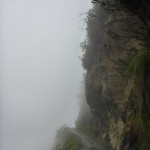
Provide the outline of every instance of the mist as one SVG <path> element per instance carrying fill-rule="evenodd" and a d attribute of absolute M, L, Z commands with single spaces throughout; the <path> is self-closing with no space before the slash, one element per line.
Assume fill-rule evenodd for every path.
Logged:
<path fill-rule="evenodd" d="M 55 1 L 49 0 L 1 0 L 1 12 L 0 16 L 1 24 L 0 28 L 1 32 L 1 81 L 1 150 L 50 150 L 56 131 L 61 125 L 65 124 L 71 127 L 73 127 L 79 111 L 79 104 L 78 93 L 80 93 L 80 84 L 82 80 L 83 71 L 79 57 L 81 55 L 80 44 L 84 38 L 85 34 L 78 28 L 83 25 L 80 21 L 79 14 L 87 11 L 91 6 L 90 1 L 84 0 L 65 0 L 63 1 L 59 0 Z"/>

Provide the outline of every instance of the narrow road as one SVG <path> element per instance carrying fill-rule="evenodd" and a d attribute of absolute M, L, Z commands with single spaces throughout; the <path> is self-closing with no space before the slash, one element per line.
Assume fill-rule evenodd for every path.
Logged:
<path fill-rule="evenodd" d="M 88 137 L 89 136 L 84 135 L 76 130 L 72 129 L 71 131 L 81 139 L 82 143 L 84 146 L 85 147 L 80 150 L 105 150 L 103 146 L 102 148 L 102 144 L 101 146 L 100 143 L 97 142 Z"/>

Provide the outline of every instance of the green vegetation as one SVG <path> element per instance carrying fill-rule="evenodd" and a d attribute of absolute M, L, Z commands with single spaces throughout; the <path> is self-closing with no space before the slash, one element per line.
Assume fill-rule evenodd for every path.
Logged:
<path fill-rule="evenodd" d="M 62 127 L 59 131 L 58 129 L 57 137 L 61 138 L 58 140 L 58 145 L 57 143 L 55 147 L 54 150 L 78 150 L 82 148 L 83 146 L 79 138 L 72 132 L 70 128 L 66 127 Z"/>
<path fill-rule="evenodd" d="M 71 136 L 71 134 L 67 136 L 65 144 L 64 144 L 62 149 L 60 150 L 78 150 L 82 148 L 82 146 L 80 142 L 80 139 L 76 139 L 78 138 L 76 137 L 72 134 Z"/>
<path fill-rule="evenodd" d="M 136 26 L 133 26 L 131 31 L 133 36 L 133 39 L 139 43 L 135 46 L 137 47 L 132 47 L 130 52 L 128 53 L 127 58 L 126 65 L 125 66 L 123 75 L 133 82 L 134 86 L 133 85 L 133 90 L 134 92 L 132 93 L 135 100 L 136 111 L 132 116 L 133 122 L 132 120 L 130 136 L 131 134 L 131 147 L 136 150 L 146 150 L 150 149 L 149 143 L 150 139 L 150 34 L 149 30 L 150 12 L 150 7 L 149 9 L 146 5 L 150 4 L 148 3 L 150 2 L 143 0 L 138 0 L 124 1 L 120 0 L 124 8 L 135 16 L 137 16 L 140 20 L 136 20 Z M 140 22 L 142 21 L 143 23 Z"/>
<path fill-rule="evenodd" d="M 132 114 L 132 119 L 131 130 L 132 128 L 130 135 L 131 133 L 131 147 L 135 150 L 146 150 L 150 149 L 149 143 L 150 139 L 150 51 L 149 46 L 145 46 L 144 48 L 136 51 L 129 61 L 124 72 L 125 77 L 128 77 L 128 79 L 132 80 L 134 85 L 133 89 L 134 91 L 134 96 L 136 108 L 136 113 Z"/>
<path fill-rule="evenodd" d="M 125 10 L 130 12 L 136 16 L 138 16 L 139 19 L 142 20 L 147 26 L 150 22 L 150 8 L 149 10 L 150 1 L 148 0 L 119 0 L 119 1 L 122 5 Z"/>
<path fill-rule="evenodd" d="M 137 113 L 133 121 L 132 129 L 131 133 L 132 132 L 133 139 L 132 137 L 131 141 L 132 139 L 131 143 L 132 142 L 131 146 L 132 146 L 134 150 L 149 150 L 150 148 L 149 142 L 150 140 L 150 120 L 146 118 L 144 118 L 140 115 L 142 114 Z"/>

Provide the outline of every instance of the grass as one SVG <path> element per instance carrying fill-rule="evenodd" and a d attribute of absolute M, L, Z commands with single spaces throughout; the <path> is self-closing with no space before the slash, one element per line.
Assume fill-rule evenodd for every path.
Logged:
<path fill-rule="evenodd" d="M 132 134 L 133 132 L 134 136 L 133 134 L 134 138 L 134 141 L 132 138 L 133 149 L 136 150 L 149 150 L 150 148 L 149 142 L 150 140 L 150 119 L 148 119 L 142 118 L 141 114 L 139 113 L 137 113 L 133 122 L 132 128 L 133 128 Z"/>
<path fill-rule="evenodd" d="M 129 64 L 124 73 L 124 76 L 128 76 L 129 78 L 129 76 L 134 80 L 136 84 L 142 84 L 144 81 L 145 73 L 150 70 L 149 66 L 150 62 L 150 52 L 147 50 L 146 50 L 142 49 L 144 50 L 139 50 L 137 53 L 132 59 L 129 63 Z"/>
<path fill-rule="evenodd" d="M 136 107 L 136 112 L 132 121 L 131 132 L 131 145 L 133 150 L 149 150 L 150 148 L 150 143 L 149 145 L 150 137 L 150 48 L 149 46 L 145 46 L 143 49 L 137 50 L 136 50 L 130 58 L 127 66 L 124 71 L 123 75 L 129 79 L 130 79 L 133 81 L 134 87 L 133 86 L 135 99 Z"/>
<path fill-rule="evenodd" d="M 145 47 L 145 49 L 138 50 L 130 60 L 125 70 L 123 75 L 132 80 L 134 84 L 134 89 L 136 97 L 136 102 L 137 110 L 141 112 L 141 114 L 149 116 L 150 114 L 150 91 L 149 93 L 150 87 L 150 51 L 149 47 Z"/>

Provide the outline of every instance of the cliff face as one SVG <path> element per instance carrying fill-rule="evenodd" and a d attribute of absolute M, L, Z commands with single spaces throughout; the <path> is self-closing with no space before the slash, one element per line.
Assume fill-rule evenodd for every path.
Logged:
<path fill-rule="evenodd" d="M 101 38 L 103 39 L 102 42 L 103 45 L 101 45 L 99 50 L 100 52 L 100 58 L 99 63 L 101 68 L 101 78 L 100 76 L 101 84 L 100 82 L 102 96 L 100 101 L 103 100 L 105 104 L 102 106 L 106 108 L 106 110 L 105 111 L 107 115 L 107 121 L 106 125 L 107 127 L 105 130 L 104 135 L 111 141 L 109 141 L 113 149 L 120 149 L 121 143 L 122 143 L 123 135 L 126 129 L 126 125 L 123 122 L 121 115 L 123 112 L 124 107 L 125 103 L 129 100 L 130 94 L 132 87 L 133 86 L 129 84 L 127 88 L 127 81 L 120 76 L 119 71 L 119 67 L 121 66 L 118 66 L 117 61 L 122 59 L 125 55 L 126 51 L 125 50 L 128 46 L 124 40 L 116 39 L 112 38 L 106 31 L 110 29 L 114 32 L 118 31 L 120 26 L 120 22 L 124 16 L 120 13 L 116 13 L 105 18 L 106 19 L 104 23 L 103 33 Z M 101 114 L 99 114 L 98 117 L 101 117 Z"/>
<path fill-rule="evenodd" d="M 150 96 L 149 92 L 150 86 L 150 69 L 148 69 L 150 65 L 150 54 L 149 49 L 150 45 L 149 42 L 150 38 L 149 33 L 150 33 L 149 22 L 149 10 L 145 4 L 150 2 L 143 0 L 140 7 L 140 1 L 131 1 L 129 2 L 120 0 L 121 3 L 114 1 L 110 3 L 105 3 L 95 2 L 93 9 L 89 10 L 87 18 L 87 38 L 81 45 L 83 52 L 83 56 L 82 60 L 83 66 L 86 70 L 85 79 L 85 97 L 82 97 L 83 104 L 81 106 L 80 114 L 76 122 L 76 130 L 81 133 L 100 143 L 104 150 L 110 150 L 112 149 L 117 150 L 146 150 L 150 149 L 148 141 L 150 140 L 150 101 L 149 103 Z M 139 9 L 132 10 L 133 5 L 138 5 Z M 141 18 L 146 12 L 145 19 Z M 99 5 L 102 4 L 103 8 Z"/>
<path fill-rule="evenodd" d="M 149 51 L 149 25 L 146 25 L 149 23 L 148 14 L 141 19 L 141 17 L 145 12 L 149 12 L 149 9 L 142 11 L 145 7 L 139 6 L 139 2 L 126 2 L 123 6 L 117 1 L 112 1 L 112 3 L 99 3 L 104 6 L 104 10 L 97 2 L 89 13 L 93 13 L 95 17 L 88 17 L 87 28 L 87 41 L 84 46 L 85 48 L 85 52 L 82 59 L 84 68 L 87 70 L 85 81 L 86 93 L 86 99 L 92 111 L 99 119 L 102 132 L 100 133 L 106 143 L 113 149 L 121 150 L 140 149 L 146 150 L 150 148 L 148 142 L 147 142 L 150 137 L 149 127 L 149 91 L 150 88 L 149 83 L 149 66 L 150 62 Z M 134 3 L 138 3 L 139 9 L 131 10 L 129 6 L 133 7 Z M 143 141 L 142 146 L 139 144 L 141 140 Z M 146 126 L 148 129 L 146 134 Z"/>
<path fill-rule="evenodd" d="M 121 118 L 121 114 L 123 110 L 124 105 L 130 96 L 130 92 L 132 88 L 130 84 L 128 87 L 128 90 L 126 90 L 127 85 L 127 81 L 121 77 L 118 71 L 118 66 L 117 61 L 125 56 L 126 51 L 125 50 L 129 45 L 125 42 L 125 38 L 121 40 L 116 38 L 112 38 L 107 31 L 111 30 L 114 32 L 119 31 L 119 27 L 121 29 L 121 22 L 125 16 L 124 12 L 116 13 L 108 15 L 100 7 L 96 5 L 93 9 L 93 13 L 98 17 L 96 18 L 91 18 L 87 24 L 95 24 L 93 23 L 99 24 L 99 29 L 98 27 L 99 32 L 95 32 L 95 36 L 93 41 L 90 30 L 93 29 L 87 29 L 88 33 L 88 42 L 87 47 L 96 47 L 92 45 L 97 45 L 97 47 L 94 51 L 95 51 L 95 55 L 93 59 L 94 61 L 88 69 L 87 67 L 87 75 L 85 80 L 86 84 L 86 95 L 87 101 L 90 107 L 92 112 L 99 118 L 101 131 L 102 129 L 101 135 L 105 142 L 115 149 L 120 149 L 122 141 L 124 132 L 125 134 L 126 127 Z M 95 43 L 96 38 L 99 34 L 98 42 Z M 87 58 L 88 60 L 87 56 L 83 58 L 83 63 Z"/>

